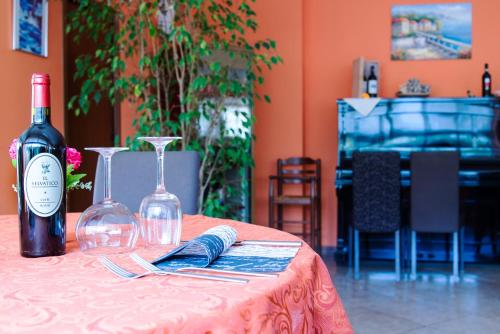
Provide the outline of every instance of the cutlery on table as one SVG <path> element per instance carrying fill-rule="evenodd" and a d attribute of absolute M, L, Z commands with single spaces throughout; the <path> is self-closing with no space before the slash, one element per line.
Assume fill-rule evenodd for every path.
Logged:
<path fill-rule="evenodd" d="M 217 269 L 208 268 L 192 267 L 185 267 L 176 270 L 175 273 L 178 273 L 187 271 L 191 272 L 196 271 L 211 273 L 217 273 L 237 275 L 244 276 L 263 277 L 274 278 L 279 277 L 279 274 L 275 273 L 250 272 L 245 272 L 229 270 Z M 135 262 L 145 269 L 157 272 L 162 272 L 165 271 L 157 267 L 135 253 L 132 253 L 130 256 Z M 169 270 L 165 272 L 170 272 Z"/>
<path fill-rule="evenodd" d="M 176 270 L 176 272 L 188 271 L 193 272 L 191 271 L 209 272 L 227 274 L 246 276 L 258 277 L 262 277 L 275 278 L 279 277 L 279 274 L 275 273 L 250 272 L 235 271 L 231 270 L 215 269 L 209 268 L 189 267 L 184 267 L 186 268 L 181 268 Z"/>
<path fill-rule="evenodd" d="M 301 247 L 302 245 L 302 241 L 293 241 L 271 240 L 243 240 L 241 241 L 236 241 L 235 244 L 236 246 L 241 245 L 257 245 L 268 246 L 287 247 Z"/>
<path fill-rule="evenodd" d="M 151 264 L 152 268 L 147 268 L 147 272 L 138 274 L 129 271 L 119 266 L 106 257 L 102 256 L 99 259 L 102 264 L 109 270 L 115 274 L 123 278 L 130 279 L 134 279 L 142 277 L 151 274 L 176 276 L 194 278 L 210 280 L 230 282 L 243 284 L 248 283 L 249 280 L 245 279 L 223 276 L 213 275 L 207 275 L 194 273 L 180 272 L 173 272 L 161 270 Z"/>
<path fill-rule="evenodd" d="M 242 240 L 240 241 L 236 241 L 232 246 L 253 245 L 271 246 L 282 247 L 301 247 L 303 243 L 302 241 L 293 241 L 273 240 Z M 181 243 L 185 243 L 189 242 L 189 240 L 181 240 Z"/>
<path fill-rule="evenodd" d="M 98 258 L 100 259 L 99 260 L 108 270 L 122 278 L 130 279 L 134 279 L 146 276 L 146 275 L 153 274 L 153 272 L 149 271 L 142 273 L 139 274 L 131 272 L 117 265 L 106 257 L 102 256 Z"/>
<path fill-rule="evenodd" d="M 189 277 L 193 276 L 195 278 L 203 278 L 208 280 L 212 280 L 232 282 L 245 284 L 250 281 L 247 279 L 232 277 L 216 275 L 212 275 L 182 272 L 176 271 L 166 271 L 159 268 L 152 264 L 135 253 L 130 254 L 130 256 L 136 263 L 145 269 L 154 273 L 159 274 L 171 274 L 175 276 L 185 276 Z"/>

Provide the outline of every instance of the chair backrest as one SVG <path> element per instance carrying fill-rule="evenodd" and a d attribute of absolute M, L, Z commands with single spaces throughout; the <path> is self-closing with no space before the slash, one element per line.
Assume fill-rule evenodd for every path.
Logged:
<path fill-rule="evenodd" d="M 278 188 L 278 193 L 282 194 L 282 186 L 285 184 L 301 184 L 310 183 L 301 177 L 315 177 L 316 189 L 318 194 L 320 193 L 321 179 L 321 159 L 314 159 L 307 157 L 292 157 L 287 159 L 278 159 L 277 164 Z"/>
<path fill-rule="evenodd" d="M 155 152 L 121 152 L 115 154 L 112 159 L 112 177 L 111 190 L 113 199 L 124 204 L 133 212 L 138 212 L 142 199 L 153 192 L 156 186 L 156 175 L 157 161 Z M 190 151 L 170 152 L 166 151 L 164 160 L 165 180 L 166 189 L 177 196 L 180 200 L 183 213 L 190 214 L 196 214 L 198 210 L 197 200 L 198 196 L 199 182 L 198 174 L 200 166 L 199 153 Z M 104 192 L 104 162 L 100 156 L 97 165 L 94 187 L 93 203 L 103 200 Z"/>
<path fill-rule="evenodd" d="M 362 232 L 393 232 L 399 229 L 401 224 L 401 213 L 400 156 L 398 152 L 353 152 L 353 224 L 356 229 Z"/>
<path fill-rule="evenodd" d="M 412 153 L 410 160 L 411 166 L 411 228 L 418 232 L 452 233 L 459 229 L 459 185 L 458 181 L 459 167 L 459 153 L 455 151 L 453 152 L 418 152 Z"/>

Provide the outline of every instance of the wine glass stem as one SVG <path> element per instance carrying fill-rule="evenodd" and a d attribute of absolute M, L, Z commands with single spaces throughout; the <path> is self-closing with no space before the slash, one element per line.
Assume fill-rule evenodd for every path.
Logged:
<path fill-rule="evenodd" d="M 156 190 L 159 191 L 165 191 L 164 176 L 164 151 L 165 145 L 156 145 L 155 148 L 156 148 L 157 158 L 157 186 Z"/>
<path fill-rule="evenodd" d="M 111 156 L 104 156 L 104 166 L 105 170 L 104 177 L 104 181 L 105 186 L 104 193 L 104 200 L 107 201 L 111 200 Z"/>

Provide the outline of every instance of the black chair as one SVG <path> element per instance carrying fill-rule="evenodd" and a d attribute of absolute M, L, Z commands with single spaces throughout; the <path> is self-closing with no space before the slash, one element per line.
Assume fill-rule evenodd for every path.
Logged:
<path fill-rule="evenodd" d="M 321 247 L 321 161 L 306 157 L 295 157 L 286 159 L 278 159 L 277 164 L 277 175 L 270 176 L 269 191 L 269 226 L 283 230 L 288 225 L 298 224 L 303 226 L 301 234 L 291 230 L 291 233 L 299 236 L 310 243 L 311 247 L 319 251 Z M 296 221 L 284 220 L 284 216 L 283 211 L 286 206 L 301 206 L 309 209 L 309 219 Z M 302 187 L 300 195 L 292 195 L 284 189 L 288 186 L 297 186 Z M 275 207 L 277 207 L 277 220 L 275 217 Z"/>
<path fill-rule="evenodd" d="M 354 234 L 354 278 L 359 280 L 359 232 L 370 233 L 395 233 L 395 265 L 396 279 L 400 279 L 400 237 L 401 215 L 400 166 L 400 156 L 398 152 L 353 152 L 353 213 L 352 226 Z"/>
<path fill-rule="evenodd" d="M 416 268 L 417 246 L 416 234 L 420 232 L 429 233 L 453 233 L 453 276 L 458 278 L 459 266 L 459 230 L 460 226 L 459 217 L 459 152 L 453 152 L 415 152 L 410 157 L 411 169 L 411 278 L 416 279 Z"/>
<path fill-rule="evenodd" d="M 113 199 L 124 204 L 133 212 L 138 212 L 142 198 L 154 192 L 156 185 L 156 171 L 157 165 L 156 152 L 121 152 L 114 155 L 112 159 L 112 169 L 111 184 Z M 198 210 L 198 174 L 200 166 L 199 153 L 191 151 L 177 151 L 173 152 L 165 152 L 164 164 L 165 172 L 165 185 L 167 190 L 177 196 L 181 203 L 182 212 L 186 214 L 196 214 Z M 104 196 L 104 162 L 100 156 L 97 165 L 94 185 L 93 204 L 101 201 Z"/>

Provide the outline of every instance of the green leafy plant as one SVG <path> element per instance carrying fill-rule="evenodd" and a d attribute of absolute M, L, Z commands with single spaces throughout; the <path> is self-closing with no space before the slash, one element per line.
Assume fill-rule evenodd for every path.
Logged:
<path fill-rule="evenodd" d="M 200 189 L 198 201 L 200 212 L 211 216 L 236 216 L 239 209 L 236 199 L 247 189 L 245 170 L 254 166 L 251 152 L 253 116 L 251 112 L 256 98 L 271 102 L 269 95 L 259 96 L 254 87 L 264 83 L 263 72 L 283 61 L 276 53 L 276 42 L 270 39 L 253 41 L 258 25 L 252 5 L 255 0 L 155 0 L 114 0 L 102 1 L 80 0 L 77 9 L 68 16 L 67 30 L 75 39 L 90 38 L 100 45 L 96 52 L 77 57 L 75 79 L 82 82 L 80 93 L 70 99 L 69 106 L 77 115 L 89 112 L 91 103 L 99 103 L 104 93 L 114 104 L 128 99 L 136 108 L 138 114 L 134 121 L 135 137 L 126 139 L 126 144 L 133 149 L 141 149 L 140 143 L 134 139 L 139 136 L 181 136 L 180 149 L 199 151 L 201 161 L 199 176 Z M 233 174 L 238 174 L 243 183 L 233 184 L 228 181 Z M 228 126 L 231 120 L 237 126 Z"/>

